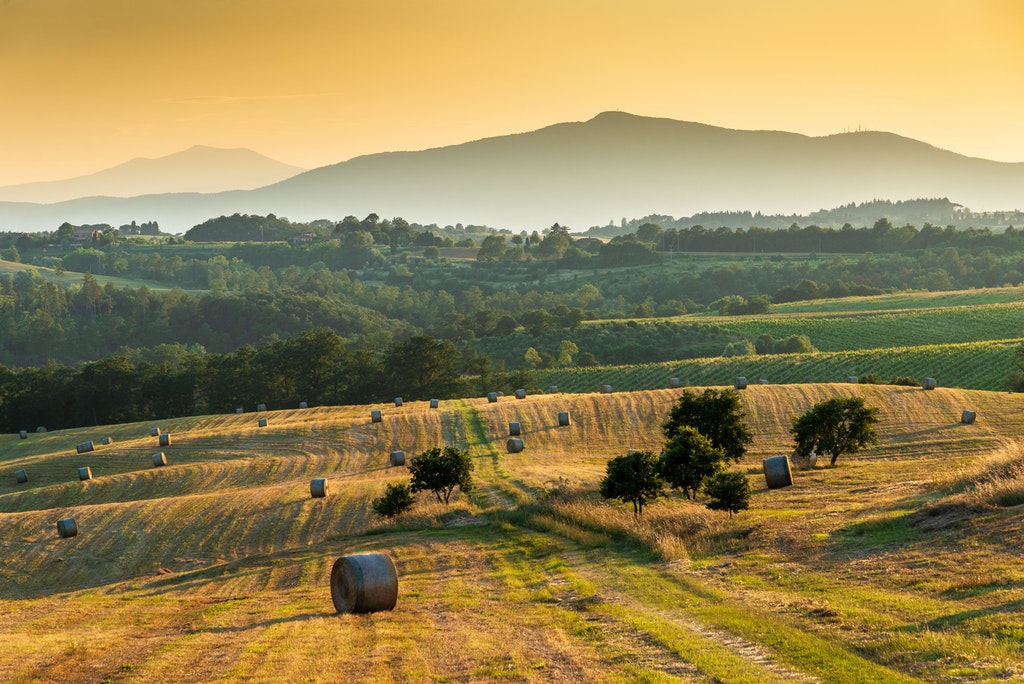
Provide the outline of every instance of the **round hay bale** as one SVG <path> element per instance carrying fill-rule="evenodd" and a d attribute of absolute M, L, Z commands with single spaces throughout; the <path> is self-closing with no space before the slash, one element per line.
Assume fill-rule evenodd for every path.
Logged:
<path fill-rule="evenodd" d="M 976 420 L 976 412 L 969 410 L 965 410 L 962 412 L 961 423 L 966 424 L 974 424 Z"/>
<path fill-rule="evenodd" d="M 235 409 L 235 413 L 238 414 L 244 414 L 244 408 L 240 407 L 238 407 Z"/>
<path fill-rule="evenodd" d="M 382 420 L 382 414 L 381 410 L 371 410 L 371 423 L 380 423 Z"/>
<path fill-rule="evenodd" d="M 28 482 L 28 477 L 25 469 L 20 469 L 15 472 L 16 483 L 21 484 Z"/>
<path fill-rule="evenodd" d="M 326 478 L 313 478 L 310 483 L 310 493 L 312 498 L 323 498 L 328 496 L 328 482 Z"/>
<path fill-rule="evenodd" d="M 78 474 L 80 481 L 92 480 L 91 468 L 87 466 L 78 468 Z"/>
<path fill-rule="evenodd" d="M 404 452 L 400 450 L 396 450 L 391 452 L 389 458 L 389 462 L 390 466 L 404 466 L 406 461 Z"/>
<path fill-rule="evenodd" d="M 262 412 L 267 410 L 266 407 L 265 403 L 261 403 L 257 405 L 257 412 Z"/>
<path fill-rule="evenodd" d="M 858 380 L 857 376 L 848 376 L 847 378 L 847 382 L 851 384 L 857 384 Z"/>
<path fill-rule="evenodd" d="M 429 408 L 432 409 L 437 409 L 439 406 L 439 400 L 437 399 L 430 399 L 429 404 Z"/>
<path fill-rule="evenodd" d="M 307 409 L 308 405 L 306 401 L 300 401 L 298 407 L 300 409 Z"/>
<path fill-rule="evenodd" d="M 73 518 L 64 518 L 57 521 L 57 530 L 60 538 L 68 538 L 77 536 L 78 532 L 77 524 Z"/>
<path fill-rule="evenodd" d="M 106 436 L 101 439 L 101 444 L 104 445 L 109 445 L 113 443 L 113 438 L 108 436 Z"/>
<path fill-rule="evenodd" d="M 558 425 L 562 427 L 569 426 L 570 424 L 570 419 L 569 412 L 564 411 L 558 413 Z"/>
<path fill-rule="evenodd" d="M 169 433 L 163 433 L 159 435 L 159 445 L 163 447 L 170 446 L 171 442 L 170 435 Z"/>
<path fill-rule="evenodd" d="M 761 378 L 758 380 L 758 384 L 761 385 L 767 385 L 768 383 L 767 379 L 763 378 Z"/>
<path fill-rule="evenodd" d="M 503 391 L 499 391 L 496 393 L 499 398 L 504 397 L 505 395 Z"/>
<path fill-rule="evenodd" d="M 157 437 L 161 435 L 162 431 L 161 428 L 157 427 L 153 427 L 150 432 L 151 436 Z"/>
<path fill-rule="evenodd" d="M 76 445 L 76 450 L 78 454 L 94 451 L 94 445 L 92 441 L 87 441 Z"/>
<path fill-rule="evenodd" d="M 520 421 L 509 422 L 509 436 L 519 436 L 522 434 Z"/>
<path fill-rule="evenodd" d="M 258 428 L 262 428 L 267 426 L 268 422 L 266 418 L 259 418 L 258 423 Z"/>
<path fill-rule="evenodd" d="M 404 404 L 403 403 L 402 397 L 395 397 L 394 400 L 394 404 L 396 407 L 400 407 Z"/>
<path fill-rule="evenodd" d="M 547 393 L 553 394 L 558 392 L 558 387 L 555 385 L 550 385 L 547 389 Z"/>
<path fill-rule="evenodd" d="M 336 610 L 340 613 L 366 613 L 393 609 L 397 603 L 398 587 L 398 580 L 396 568 L 390 557 L 383 553 L 365 553 L 339 557 L 334 563 L 331 574 L 331 597 Z"/>
<path fill-rule="evenodd" d="M 38 426 L 36 430 L 37 433 L 46 433 L 47 431 L 48 430 L 44 427 L 42 426 Z"/>
<path fill-rule="evenodd" d="M 487 395 L 488 402 L 493 403 L 497 402 L 498 400 L 498 393 L 496 392 L 489 392 Z"/>
<path fill-rule="evenodd" d="M 524 451 L 524 444 L 522 439 L 516 437 L 512 437 L 507 440 L 506 446 L 508 453 L 518 453 Z"/>
<path fill-rule="evenodd" d="M 27 430 L 21 430 L 19 433 L 19 438 L 22 439 L 27 439 L 28 434 Z"/>
<path fill-rule="evenodd" d="M 681 384 L 680 378 L 676 377 L 669 378 L 668 388 L 680 388 Z"/>
<path fill-rule="evenodd" d="M 925 378 L 923 384 L 923 389 L 928 390 L 934 390 L 937 385 L 935 378 Z"/>
<path fill-rule="evenodd" d="M 745 377 L 737 377 L 734 382 L 734 386 L 736 390 L 742 390 L 747 388 L 747 381 Z"/>
<path fill-rule="evenodd" d="M 763 459 L 763 469 L 768 489 L 780 488 L 789 486 L 793 484 L 792 474 L 789 459 L 784 455 Z"/>
<path fill-rule="evenodd" d="M 167 465 L 167 460 L 166 456 L 164 452 L 157 452 L 152 455 L 152 459 L 154 467 L 162 467 Z"/>
<path fill-rule="evenodd" d="M 515 391 L 515 395 L 516 399 L 523 399 L 525 398 L 527 394 L 525 389 L 521 388 L 516 390 Z"/>
<path fill-rule="evenodd" d="M 613 391 L 612 386 L 607 384 L 605 384 L 601 386 L 600 392 L 603 393 L 612 393 Z"/>

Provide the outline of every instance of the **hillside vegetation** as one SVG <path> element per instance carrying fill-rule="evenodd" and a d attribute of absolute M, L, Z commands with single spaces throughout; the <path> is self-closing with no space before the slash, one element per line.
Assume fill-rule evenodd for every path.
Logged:
<path fill-rule="evenodd" d="M 1014 441 L 1024 428 L 1020 396 L 983 391 L 835 384 L 753 385 L 739 396 L 756 439 L 736 470 L 749 476 L 754 492 L 750 509 L 732 518 L 671 494 L 634 520 L 630 507 L 600 501 L 595 492 L 608 459 L 631 448 L 660 450 L 661 424 L 681 390 L 650 391 L 451 400 L 432 410 L 425 401 L 264 412 L 269 425 L 259 429 L 255 413 L 180 418 L 159 423 L 172 442 L 161 449 L 146 423 L 0 437 L 0 529 L 5 530 L 0 557 L 0 681 L 149 682 L 236 681 L 527 681 L 848 682 L 1013 680 L 1024 677 L 1024 579 L 1019 492 L 1024 450 Z M 856 395 L 880 409 L 879 444 L 830 468 L 795 470 L 793 487 L 767 491 L 759 460 L 790 451 L 789 420 L 827 397 Z M 413 454 L 446 443 L 470 450 L 477 489 L 446 508 L 422 493 L 414 510 L 389 524 L 373 518 L 369 503 L 388 483 L 408 480 L 406 468 L 386 466 L 391 449 Z M 335 614 L 328 589 L 331 565 L 340 554 L 386 551 L 399 567 L 399 602 L 394 611 L 360 616 Z M 504 445 L 510 420 L 522 423 L 526 451 L 506 455 Z M 79 536 L 59 540 L 54 523 L 67 515 L 78 521 Z M 330 496 L 311 499 L 308 485 L 313 477 L 329 478 Z M 94 439 L 98 450 L 78 456 L 74 445 Z M 162 449 L 170 463 L 154 469 L 150 455 Z M 75 468 L 90 465 L 94 479 L 80 483 Z M 978 411 L 975 425 L 960 424 L 963 409 Z M 558 411 L 570 411 L 571 426 L 557 428 Z M 24 467 L 30 482 L 17 485 L 12 473 Z M 370 423 L 370 410 L 383 410 L 382 423 Z"/>

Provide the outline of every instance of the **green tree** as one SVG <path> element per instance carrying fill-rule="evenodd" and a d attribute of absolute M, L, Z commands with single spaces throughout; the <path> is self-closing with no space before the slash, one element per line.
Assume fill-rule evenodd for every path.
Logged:
<path fill-rule="evenodd" d="M 529 368 L 536 368 L 541 364 L 542 360 L 541 356 L 535 348 L 531 346 L 528 348 L 524 354 L 524 360 Z"/>
<path fill-rule="evenodd" d="M 649 451 L 635 451 L 613 458 L 607 463 L 605 476 L 600 483 L 600 494 L 603 498 L 620 500 L 624 503 L 632 503 L 635 517 L 641 515 L 645 504 L 651 502 L 662 496 L 664 483 L 658 471 L 658 456 Z"/>
<path fill-rule="evenodd" d="M 741 472 L 728 471 L 716 473 L 704 486 L 704 491 L 710 498 L 707 507 L 713 510 L 721 510 L 728 511 L 731 519 L 733 514 L 749 508 L 751 489 L 748 478 Z"/>
<path fill-rule="evenodd" d="M 727 458 L 734 461 L 739 461 L 745 453 L 746 445 L 752 442 L 752 432 L 743 420 L 744 414 L 738 393 L 734 390 L 721 390 L 707 389 L 699 395 L 686 389 L 671 410 L 668 418 L 663 427 L 665 436 L 670 440 L 682 426 L 691 426 L 707 438 L 714 447 L 722 450 Z"/>
<path fill-rule="evenodd" d="M 579 351 L 578 346 L 570 340 L 562 340 L 560 344 L 560 349 L 557 364 L 560 366 L 566 366 L 571 365 L 573 358 Z"/>
<path fill-rule="evenodd" d="M 384 495 L 373 499 L 371 505 L 376 514 L 385 518 L 395 517 L 408 510 L 413 506 L 414 502 L 413 492 L 410 485 L 403 483 L 389 483 L 386 487 Z"/>
<path fill-rule="evenodd" d="M 672 437 L 666 441 L 658 463 L 659 474 L 672 488 L 681 490 L 687 499 L 692 499 L 706 481 L 721 471 L 725 467 L 726 456 L 722 449 L 715 448 L 707 437 L 691 426 L 684 425 L 680 427 Z"/>
<path fill-rule="evenodd" d="M 497 261 L 501 256 L 505 249 L 505 238 L 500 235 L 488 235 L 482 242 L 476 257 L 478 261 Z"/>
<path fill-rule="evenodd" d="M 457 386 L 460 378 L 459 367 L 461 356 L 457 348 L 450 342 L 419 335 L 410 338 L 408 342 L 392 347 L 385 356 L 384 366 L 390 376 L 390 383 L 393 390 L 410 399 L 423 399 L 449 397 Z"/>
<path fill-rule="evenodd" d="M 468 494 L 474 488 L 471 475 L 474 465 L 468 453 L 457 448 L 447 446 L 443 448 L 432 448 L 414 457 L 409 461 L 408 468 L 412 476 L 410 486 L 412 492 L 425 491 L 432 491 L 440 502 L 447 504 L 456 486 L 463 492 Z"/>
<path fill-rule="evenodd" d="M 878 409 L 866 406 L 861 397 L 840 397 L 819 402 L 803 415 L 793 418 L 791 431 L 796 443 L 796 454 L 805 458 L 812 451 L 830 454 L 833 467 L 840 455 L 854 453 L 867 445 L 877 443 L 877 436 L 872 425 L 878 423 Z"/>

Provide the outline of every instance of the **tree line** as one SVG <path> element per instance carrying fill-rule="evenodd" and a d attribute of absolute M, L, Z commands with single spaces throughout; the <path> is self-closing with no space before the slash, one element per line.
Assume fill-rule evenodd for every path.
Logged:
<path fill-rule="evenodd" d="M 304 400 L 309 406 L 359 404 L 388 401 L 399 395 L 408 400 L 484 395 L 490 391 L 514 392 L 517 388 L 539 389 L 529 372 L 492 366 L 488 358 L 461 352 L 450 342 L 419 335 L 379 349 L 349 346 L 332 330 L 319 328 L 259 347 L 245 345 L 228 354 L 203 354 L 178 345 L 160 345 L 147 349 L 131 349 L 107 358 L 74 367 L 53 363 L 16 370 L 0 365 L 0 432 L 67 428 L 162 419 L 177 416 L 231 413 L 237 409 L 252 410 L 260 403 L 270 408 L 295 408 Z"/>

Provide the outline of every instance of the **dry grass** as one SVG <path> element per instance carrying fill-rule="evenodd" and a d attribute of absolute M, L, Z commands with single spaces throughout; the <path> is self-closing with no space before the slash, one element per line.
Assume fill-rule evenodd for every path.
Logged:
<path fill-rule="evenodd" d="M 258 431 L 253 414 L 188 418 L 160 425 L 174 436 L 166 468 L 150 467 L 156 441 L 145 424 L 0 437 L 0 530 L 0 643 L 0 681 L 331 681 L 340 672 L 360 672 L 368 681 L 897 681 L 911 678 L 950 682 L 1024 679 L 1024 573 L 1018 561 L 1024 538 L 1020 507 L 1012 505 L 1024 479 L 1024 412 L 1017 394 L 838 385 L 752 386 L 739 395 L 756 438 L 739 470 L 748 474 L 754 489 L 751 509 L 732 518 L 671 495 L 633 518 L 631 507 L 602 501 L 594 494 L 608 459 L 631 448 L 659 449 L 660 425 L 680 390 L 455 401 L 429 411 L 426 402 L 268 412 L 270 426 Z M 880 408 L 880 445 L 828 467 L 796 471 L 793 487 L 768 491 L 759 470 L 761 457 L 790 452 L 789 419 L 823 399 L 851 393 Z M 446 507 L 421 494 L 415 510 L 389 523 L 373 518 L 368 502 L 408 471 L 386 466 L 390 450 L 413 454 L 443 443 L 467 448 L 474 458 L 477 491 Z M 338 554 L 388 551 L 400 569 L 399 607 L 389 614 L 336 616 L 326 582 Z M 74 444 L 107 433 L 116 441 L 85 457 L 74 454 Z M 508 422 L 521 422 L 526 451 L 506 454 Z M 74 539 L 57 540 L 55 521 L 73 515 L 82 532 Z M 308 494 L 311 477 L 328 477 L 331 496 L 314 500 Z M 78 483 L 74 468 L 90 464 L 97 479 Z M 979 411 L 975 426 L 958 423 L 964 407 Z M 27 468 L 29 484 L 15 485 L 13 470 Z M 556 426 L 562 409 L 572 413 L 571 427 Z M 370 424 L 371 408 L 384 411 L 383 423 Z"/>

